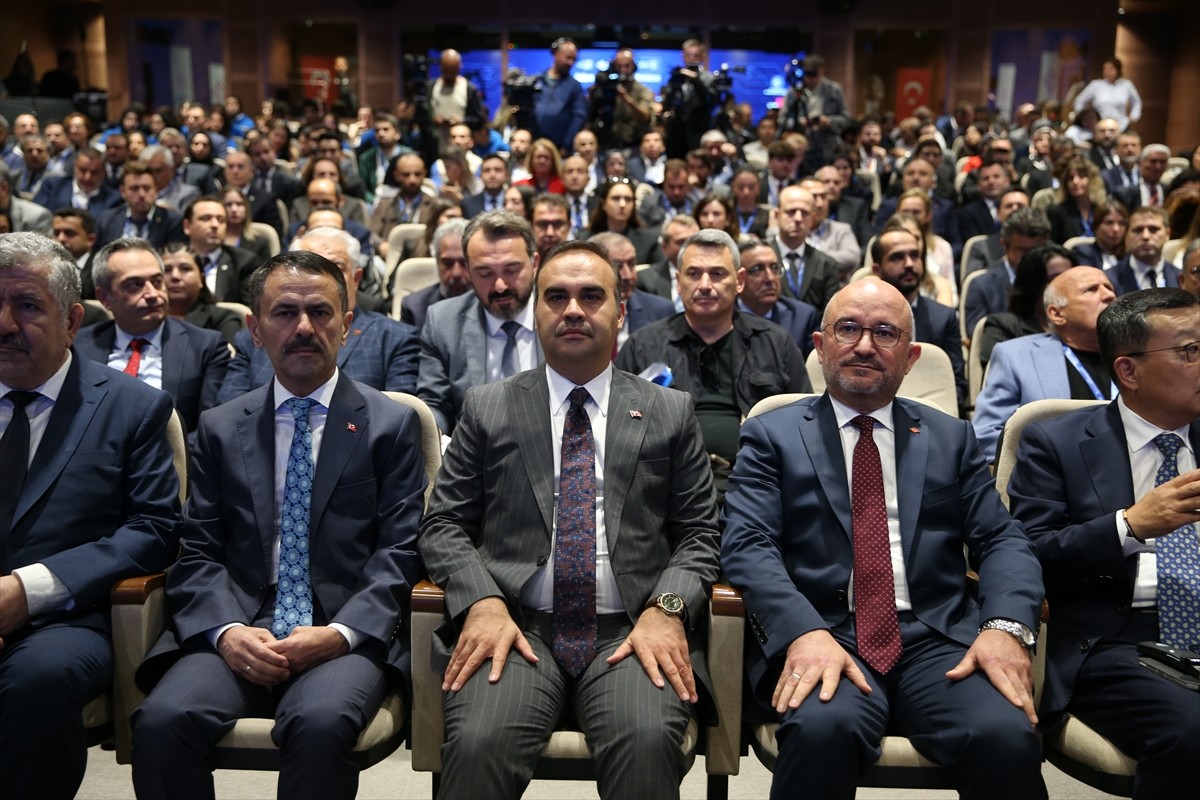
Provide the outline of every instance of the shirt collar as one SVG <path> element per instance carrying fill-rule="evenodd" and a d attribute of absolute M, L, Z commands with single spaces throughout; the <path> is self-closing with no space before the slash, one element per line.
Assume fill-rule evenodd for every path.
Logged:
<path fill-rule="evenodd" d="M 556 414 L 561 411 L 564 404 L 568 402 L 568 396 L 576 385 L 558 373 L 554 369 L 547 365 L 546 369 L 551 411 Z M 607 415 L 610 388 L 613 368 L 610 364 L 596 376 L 586 383 L 582 385 L 587 391 L 603 416 Z"/>
<path fill-rule="evenodd" d="M 32 390 L 54 402 L 56 402 L 61 391 L 73 359 L 73 352 L 68 349 L 63 363 L 58 370 L 54 373 L 40 386 Z M 0 398 L 11 391 L 12 387 L 0 382 Z"/>
<path fill-rule="evenodd" d="M 855 418 L 863 414 L 841 402 L 831 395 L 829 396 L 835 415 L 839 429 L 846 426 Z M 894 433 L 893 412 L 894 401 L 865 415 L 871 417 L 887 430 Z"/>
<path fill-rule="evenodd" d="M 330 403 L 339 378 L 340 372 L 335 365 L 334 374 L 330 379 L 307 396 L 315 401 L 319 405 L 326 409 L 330 408 Z M 278 412 L 286 401 L 296 396 L 282 385 L 276 376 L 273 381 L 273 396 L 276 402 L 275 410 Z"/>
<path fill-rule="evenodd" d="M 1124 403 L 1124 398 L 1119 396 L 1117 403 L 1126 438 L 1127 444 L 1130 452 L 1134 453 L 1153 443 L 1154 438 L 1164 433 L 1174 433 L 1181 438 L 1187 450 L 1192 451 L 1192 444 L 1189 439 L 1189 425 L 1185 425 L 1172 431 L 1166 431 L 1146 420 L 1131 409 Z"/>
<path fill-rule="evenodd" d="M 525 306 L 513 319 L 524 329 L 533 332 L 534 328 L 533 313 L 533 304 L 530 300 Z M 485 318 L 489 337 L 503 335 L 501 327 L 506 320 L 494 315 L 484 307 Z"/>
<path fill-rule="evenodd" d="M 139 338 L 143 339 L 153 348 L 161 352 L 162 348 L 162 333 L 165 322 L 159 325 L 154 331 L 136 336 L 128 333 L 118 326 L 115 326 L 115 333 L 114 348 L 118 351 L 122 352 L 128 349 L 131 341 L 135 338 Z"/>

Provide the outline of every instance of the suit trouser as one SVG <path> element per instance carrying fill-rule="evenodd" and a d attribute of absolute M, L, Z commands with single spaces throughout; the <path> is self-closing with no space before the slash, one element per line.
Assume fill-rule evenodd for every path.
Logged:
<path fill-rule="evenodd" d="M 87 760 L 82 710 L 87 703 L 112 687 L 112 648 L 109 636 L 94 629 L 68 626 L 54 626 L 15 637 L 5 637 L 4 647 L 0 649 L 0 795 L 13 798 L 43 798 L 53 800 L 73 798 L 83 779 Z"/>
<path fill-rule="evenodd" d="M 853 799 L 859 774 L 878 759 L 884 734 L 907 736 L 921 754 L 951 769 L 961 796 L 970 800 L 984 798 L 1033 800 L 1047 797 L 1041 774 L 1041 748 L 1032 725 L 1022 710 L 1009 703 L 979 670 L 961 681 L 949 681 L 944 675 L 960 661 L 967 649 L 926 626 L 909 613 L 899 614 L 903 651 L 899 663 L 884 676 L 868 668 L 853 648 L 853 616 L 832 633 L 849 650 L 873 690 L 868 696 L 843 677 L 832 700 L 822 703 L 814 691 L 797 709 L 786 711 L 777 732 L 779 752 L 770 793 L 773 800 L 798 796 Z"/>
<path fill-rule="evenodd" d="M 1116 637 L 1101 639 L 1093 645 L 1076 676 L 1067 710 L 1092 727 L 1138 761 L 1132 796 L 1138 800 L 1153 798 L 1179 798 L 1194 795 L 1200 785 L 1200 693 L 1181 687 L 1137 664 L 1136 642 L 1158 640 L 1157 613 L 1132 611 L 1124 630 Z"/>
<path fill-rule="evenodd" d="M 562 719 L 577 719 L 595 760 L 599 794 L 603 798 L 677 798 L 686 769 L 681 745 L 692 710 L 668 684 L 662 690 L 654 686 L 634 654 L 611 666 L 604 662 L 632 630 L 627 618 L 615 625 L 602 618 L 596 657 L 579 679 L 571 679 L 553 659 L 548 614 L 532 614 L 526 618 L 525 635 L 539 660 L 533 665 L 513 650 L 497 684 L 488 683 L 489 663 L 481 666 L 458 693 L 445 693 L 445 741 L 440 798 L 519 798 L 531 780 L 541 749 Z"/>
<path fill-rule="evenodd" d="M 278 796 L 292 798 L 353 798 L 357 791 L 360 770 L 350 756 L 358 737 L 381 703 L 387 686 L 380 666 L 367 656 L 351 653 L 317 665 L 278 687 L 258 687 L 234 673 L 216 651 L 191 652 L 176 661 L 131 718 L 133 729 L 133 776 L 136 793 L 140 798 L 214 798 L 212 747 L 242 717 L 276 718 L 271 740 L 281 749 Z"/>

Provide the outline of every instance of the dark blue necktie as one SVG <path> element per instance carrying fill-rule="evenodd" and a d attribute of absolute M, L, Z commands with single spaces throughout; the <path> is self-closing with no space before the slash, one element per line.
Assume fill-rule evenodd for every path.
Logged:
<path fill-rule="evenodd" d="M 511 377 L 517 373 L 517 357 L 516 353 L 517 335 L 521 325 L 512 319 L 502 323 L 501 328 L 507 337 L 502 355 L 502 378 Z"/>
<path fill-rule="evenodd" d="M 5 479 L 0 482 L 0 546 L 10 532 L 21 491 L 27 474 L 30 446 L 30 424 L 25 407 L 42 395 L 36 392 L 13 390 L 4 395 L 13 403 L 13 414 L 0 442 L 0 464 L 4 464 Z"/>
<path fill-rule="evenodd" d="M 1157 568 L 1158 591 L 1157 601 L 1159 617 L 1160 641 L 1184 649 L 1194 649 L 1200 642 L 1200 550 L 1194 525 L 1184 524 L 1168 535 L 1158 538 L 1155 545 Z M 1156 475 L 1155 486 L 1161 485 L 1179 476 L 1177 454 L 1183 446 L 1182 438 L 1173 433 L 1163 433 L 1154 438 L 1154 442 L 1163 455 L 1163 461 Z"/>
<path fill-rule="evenodd" d="M 286 638 L 296 626 L 312 626 L 312 594 L 309 567 L 309 529 L 314 468 L 312 453 L 312 434 L 309 421 L 309 410 L 315 401 L 309 398 L 291 398 L 286 402 L 295 419 L 295 425 L 286 472 L 280 527 L 279 571 L 276 598 L 276 608 L 271 630 L 278 640 Z"/>

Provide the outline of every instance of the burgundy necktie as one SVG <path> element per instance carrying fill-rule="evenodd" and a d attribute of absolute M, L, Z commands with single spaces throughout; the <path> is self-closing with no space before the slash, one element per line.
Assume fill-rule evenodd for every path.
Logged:
<path fill-rule="evenodd" d="M 1148 205 L 1156 207 L 1160 205 L 1159 188 L 1157 184 L 1151 184 L 1149 188 L 1149 198 Z"/>
<path fill-rule="evenodd" d="M 594 659 L 597 645 L 596 590 L 596 486 L 594 465 L 595 451 L 591 423 L 584 406 L 590 396 L 585 388 L 575 387 L 568 396 L 570 404 L 564 424 L 561 453 L 558 513 L 554 563 L 552 650 L 555 659 L 571 677 L 578 677 Z"/>
<path fill-rule="evenodd" d="M 139 337 L 131 340 L 129 346 L 132 351 L 132 354 L 124 370 L 125 374 L 135 377 L 138 376 L 143 348 L 148 340 Z"/>
<path fill-rule="evenodd" d="M 877 672 L 885 674 L 895 665 L 902 652 L 896 611 L 894 580 L 889 539 L 887 514 L 880 457 L 873 435 L 875 419 L 861 415 L 851 421 L 861 432 L 853 453 L 852 468 L 852 521 L 854 564 L 854 599 L 856 610 L 856 635 L 858 652 L 864 661 Z"/>

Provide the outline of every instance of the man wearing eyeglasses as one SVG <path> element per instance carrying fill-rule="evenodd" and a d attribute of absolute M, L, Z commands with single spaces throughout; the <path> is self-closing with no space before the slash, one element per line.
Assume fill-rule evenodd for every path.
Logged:
<path fill-rule="evenodd" d="M 801 353 L 791 336 L 780 327 L 756 315 L 738 312 L 735 302 L 743 287 L 738 249 L 732 238 L 721 230 L 705 229 L 687 239 L 679 254 L 678 289 L 685 310 L 635 332 L 619 353 L 616 367 L 636 374 L 657 362 L 667 363 L 673 374 L 672 387 L 693 395 L 705 445 L 713 464 L 715 483 L 720 496 L 737 450 L 738 432 L 742 419 L 759 400 L 781 393 L 812 391 Z"/>
<path fill-rule="evenodd" d="M 1193 239 L 1185 251 L 1184 258 L 1184 265 L 1180 272 L 1179 281 L 1179 288 L 1200 298 L 1200 238 Z"/>
<path fill-rule="evenodd" d="M 794 298 L 781 296 L 781 287 L 783 270 L 776 253 L 770 245 L 754 237 L 739 244 L 743 285 L 737 304 L 739 311 L 756 315 L 775 323 L 791 334 L 806 358 L 812 349 L 812 335 L 819 327 L 820 314 L 812 305 Z"/>
<path fill-rule="evenodd" d="M 950 768 L 960 794 L 971 799 L 1045 798 L 1039 742 L 1035 734 L 1030 651 L 1043 595 L 1035 548 L 1002 505 L 969 424 L 895 394 L 921 352 L 912 339 L 913 315 L 902 293 L 876 278 L 849 283 L 832 298 L 814 340 L 828 387 L 826 393 L 747 420 L 726 496 L 722 557 L 723 571 L 743 594 L 754 641 L 748 645 L 747 674 L 764 720 L 778 723 L 774 788 L 802 786 L 815 797 L 851 799 L 861 771 L 877 760 L 885 732 L 907 736 L 922 755 Z M 976 593 L 965 579 L 964 549 L 980 579 Z"/>
<path fill-rule="evenodd" d="M 568 199 L 562 195 L 547 193 L 543 193 L 535 198 L 532 214 L 532 225 L 539 258 L 544 256 L 551 248 L 571 238 L 573 232 L 570 203 Z"/>
<path fill-rule="evenodd" d="M 1029 426 L 1023 433 L 1008 489 L 1012 510 L 1034 542 L 1044 571 L 1049 609 L 1046 684 L 1041 703 L 1042 727 L 1056 731 L 1070 712 L 1138 762 L 1133 785 L 1133 798 L 1185 797 L 1200 783 L 1200 699 L 1194 693 L 1137 664 L 1137 642 L 1153 641 L 1200 652 L 1200 549 L 1200 470 L 1196 469 L 1200 434 L 1200 298 L 1174 288 L 1157 288 L 1125 294 L 1099 316 L 1099 343 L 1120 395 L 1109 404 L 1080 410 Z"/>

